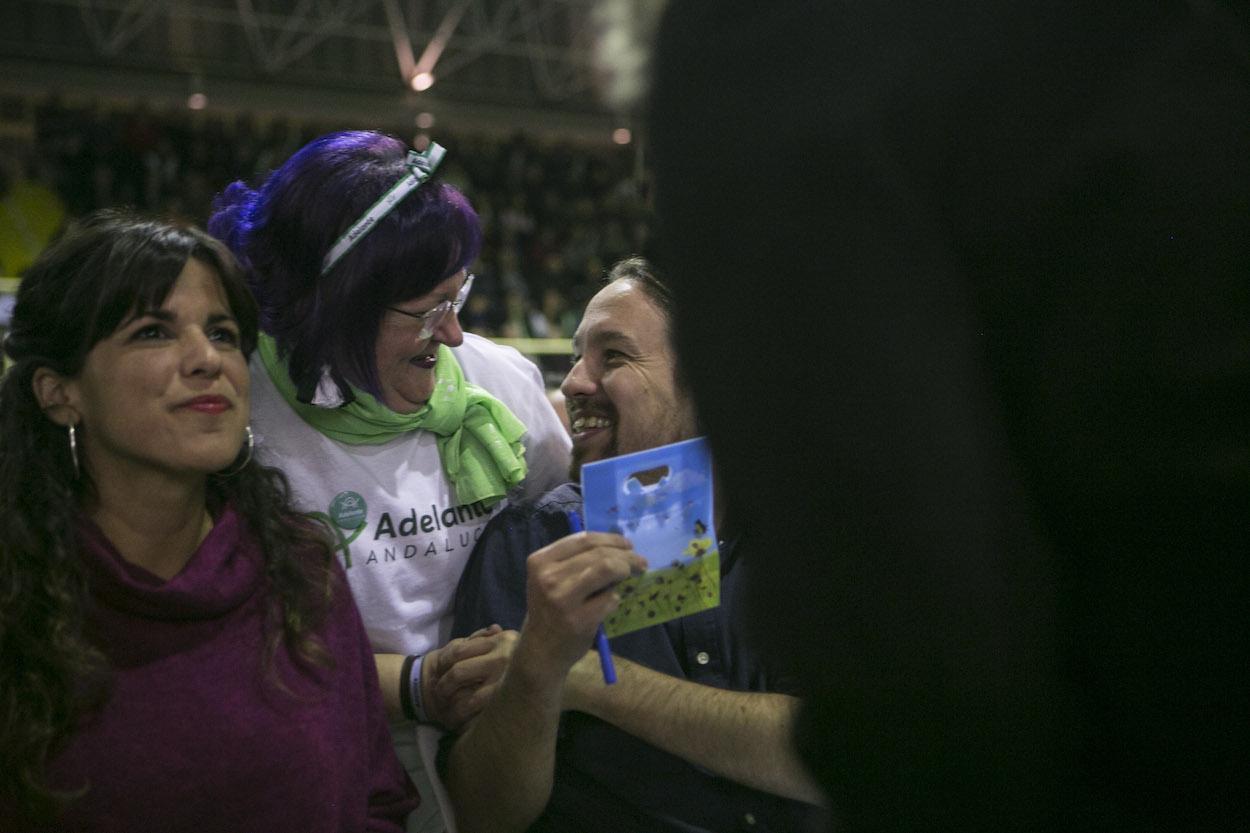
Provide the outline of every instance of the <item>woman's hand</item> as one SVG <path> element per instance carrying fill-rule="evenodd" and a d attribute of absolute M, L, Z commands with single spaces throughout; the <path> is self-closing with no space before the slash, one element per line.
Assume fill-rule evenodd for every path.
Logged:
<path fill-rule="evenodd" d="M 496 689 L 510 658 L 517 636 L 516 631 L 505 631 L 498 625 L 491 625 L 463 638 L 455 639 L 425 656 L 421 680 L 423 703 L 428 718 L 449 730 L 456 730 L 480 711 Z"/>

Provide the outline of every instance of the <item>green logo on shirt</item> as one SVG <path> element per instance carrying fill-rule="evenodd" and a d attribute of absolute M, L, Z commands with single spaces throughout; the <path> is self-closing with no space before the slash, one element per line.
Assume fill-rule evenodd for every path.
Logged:
<path fill-rule="evenodd" d="M 362 526 L 366 522 L 367 505 L 363 497 L 352 491 L 344 491 L 335 496 L 331 502 L 328 510 L 329 516 L 336 526 L 345 530 L 354 530 Z"/>
<path fill-rule="evenodd" d="M 354 491 L 345 491 L 335 495 L 328 508 L 328 513 L 312 512 L 308 515 L 324 523 L 331 534 L 336 545 L 334 549 L 343 553 L 344 565 L 346 569 L 350 569 L 352 565 L 350 545 L 366 527 L 367 505 L 363 497 Z M 349 531 L 351 536 L 345 536 L 343 531 Z"/>

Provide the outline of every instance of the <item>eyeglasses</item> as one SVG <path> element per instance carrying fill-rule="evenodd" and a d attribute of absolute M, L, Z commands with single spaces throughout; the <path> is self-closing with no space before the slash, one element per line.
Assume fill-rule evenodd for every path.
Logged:
<path fill-rule="evenodd" d="M 393 307 L 387 307 L 389 310 L 421 322 L 421 329 L 418 335 L 418 339 L 427 339 L 431 337 L 434 331 L 446 321 L 449 315 L 458 313 L 465 303 L 470 293 L 475 276 L 468 273 L 454 300 L 444 301 L 426 313 L 414 313 Z"/>

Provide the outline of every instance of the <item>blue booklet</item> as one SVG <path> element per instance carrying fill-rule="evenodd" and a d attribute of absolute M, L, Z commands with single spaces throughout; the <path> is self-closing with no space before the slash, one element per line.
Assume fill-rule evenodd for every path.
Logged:
<path fill-rule="evenodd" d="M 616 532 L 629 539 L 635 551 L 647 558 L 652 569 L 617 586 L 623 603 L 603 624 L 609 638 L 717 606 L 720 598 L 719 552 L 713 522 L 713 493 L 711 455 L 705 438 L 698 438 L 583 465 L 581 476 L 586 530 Z"/>

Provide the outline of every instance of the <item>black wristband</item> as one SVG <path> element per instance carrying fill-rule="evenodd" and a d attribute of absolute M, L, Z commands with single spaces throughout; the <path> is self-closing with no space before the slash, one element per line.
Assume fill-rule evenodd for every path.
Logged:
<path fill-rule="evenodd" d="M 410 678 L 413 664 L 420 658 L 416 655 L 408 655 L 405 659 L 401 669 L 400 680 L 400 695 L 401 709 L 405 718 L 414 721 L 418 720 L 416 709 L 412 696 Z"/>

